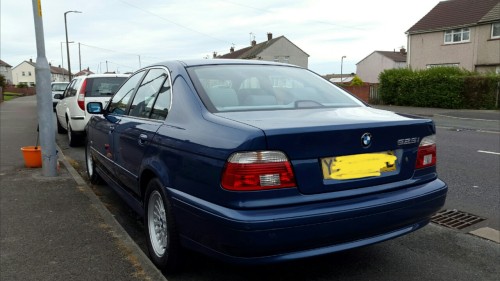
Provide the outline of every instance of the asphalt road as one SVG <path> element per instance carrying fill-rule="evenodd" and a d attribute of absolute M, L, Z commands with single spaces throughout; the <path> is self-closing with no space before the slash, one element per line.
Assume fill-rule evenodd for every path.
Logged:
<path fill-rule="evenodd" d="M 499 207 L 500 203 L 499 172 L 500 155 L 485 152 L 500 153 L 500 132 L 495 130 L 499 123 L 477 120 L 482 118 L 453 118 L 441 116 L 433 116 L 438 128 L 438 171 L 441 178 L 449 184 L 449 193 L 445 209 L 455 209 L 482 217 L 487 220 L 461 230 L 450 229 L 439 225 L 431 224 L 415 233 L 376 245 L 317 258 L 270 266 L 244 267 L 221 263 L 194 253 L 188 255 L 188 266 L 184 272 L 173 276 L 166 276 L 170 280 L 311 280 L 483 280 L 497 280 L 500 273 L 498 262 L 500 258 L 500 244 L 471 235 L 469 231 L 486 226 L 499 229 Z M 92 187 L 94 191 L 141 248 L 145 250 L 143 227 L 142 222 L 106 185 Z M 69 148 L 66 135 L 57 135 L 57 143 L 71 163 L 85 178 L 84 147 Z"/>

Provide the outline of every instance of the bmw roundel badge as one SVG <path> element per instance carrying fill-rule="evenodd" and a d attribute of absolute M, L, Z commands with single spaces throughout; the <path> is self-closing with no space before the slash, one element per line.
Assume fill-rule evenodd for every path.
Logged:
<path fill-rule="evenodd" d="M 361 138 L 361 142 L 363 147 L 366 148 L 370 146 L 372 142 L 372 135 L 369 133 L 364 133 Z"/>

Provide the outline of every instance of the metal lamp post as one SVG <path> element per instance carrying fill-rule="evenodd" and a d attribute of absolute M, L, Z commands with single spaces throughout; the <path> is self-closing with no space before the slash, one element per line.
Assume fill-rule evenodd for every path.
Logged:
<path fill-rule="evenodd" d="M 344 82 L 343 81 L 343 59 L 347 57 L 346 56 L 342 56 L 341 59 L 341 70 L 340 79 L 340 83 Z"/>
<path fill-rule="evenodd" d="M 64 14 L 65 29 L 66 41 L 67 55 L 68 65 L 68 69 L 69 81 L 71 81 L 71 67 L 70 62 L 69 45 L 68 36 L 67 25 L 67 21 L 66 17 L 68 13 L 83 13 L 80 11 L 66 11 Z"/>
<path fill-rule="evenodd" d="M 60 42 L 61 56 L 61 67 L 64 67 L 63 50 L 62 44 L 66 42 Z M 70 41 L 67 43 L 74 43 L 74 41 Z"/>

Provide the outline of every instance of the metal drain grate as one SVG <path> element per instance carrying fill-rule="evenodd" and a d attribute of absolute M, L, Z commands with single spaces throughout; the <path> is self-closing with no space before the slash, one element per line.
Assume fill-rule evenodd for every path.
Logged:
<path fill-rule="evenodd" d="M 431 222 L 447 227 L 455 229 L 461 229 L 473 225 L 486 219 L 475 215 L 460 211 L 456 210 L 444 210 L 439 212 L 432 217 L 431 218 Z"/>

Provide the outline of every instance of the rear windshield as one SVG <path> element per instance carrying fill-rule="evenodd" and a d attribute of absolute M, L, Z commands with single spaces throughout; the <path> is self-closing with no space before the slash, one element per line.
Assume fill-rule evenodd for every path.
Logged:
<path fill-rule="evenodd" d="M 111 96 L 118 90 L 121 85 L 126 79 L 126 77 L 96 77 L 94 78 L 87 78 L 87 83 L 85 92 L 85 96 L 90 97 Z"/>
<path fill-rule="evenodd" d="M 70 83 L 54 83 L 56 84 L 52 84 L 52 91 L 64 91 L 67 86 Z"/>
<path fill-rule="evenodd" d="M 188 68 L 188 71 L 197 91 L 207 108 L 212 112 L 262 110 L 293 109 L 325 107 L 353 107 L 362 106 L 362 103 L 347 93 L 313 72 L 300 68 L 286 66 L 264 65 L 208 65 Z"/>

